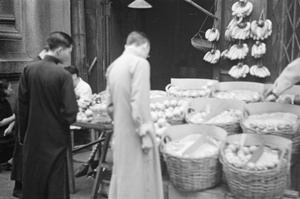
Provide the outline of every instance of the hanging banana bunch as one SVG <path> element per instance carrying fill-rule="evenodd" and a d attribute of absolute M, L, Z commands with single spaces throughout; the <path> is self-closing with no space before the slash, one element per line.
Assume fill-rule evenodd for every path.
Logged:
<path fill-rule="evenodd" d="M 251 66 L 250 70 L 250 74 L 257 77 L 264 78 L 271 75 L 269 69 L 267 67 L 263 66 L 261 60 L 259 60 L 257 64 L 258 65 L 255 65 Z"/>
<path fill-rule="evenodd" d="M 262 42 L 258 41 L 256 41 L 256 42 L 252 47 L 251 51 L 251 55 L 255 58 L 261 58 L 266 52 L 266 44 Z"/>
<path fill-rule="evenodd" d="M 249 51 L 249 48 L 247 44 L 245 43 L 241 44 L 236 44 L 232 45 L 228 51 L 229 52 L 224 52 L 223 50 L 222 55 L 224 55 L 224 57 L 230 59 L 230 60 L 245 59 L 245 58 L 247 55 Z"/>
<path fill-rule="evenodd" d="M 218 30 L 219 29 L 213 28 L 209 29 L 205 32 L 205 37 L 208 41 L 212 42 L 214 41 L 218 41 L 220 36 L 220 34 Z"/>
<path fill-rule="evenodd" d="M 250 36 L 250 22 L 241 22 L 235 25 L 236 26 L 231 26 L 230 36 L 234 39 L 239 40 L 244 40 L 249 38 Z"/>
<path fill-rule="evenodd" d="M 212 49 L 206 53 L 203 59 L 203 60 L 212 64 L 216 64 L 219 60 L 221 56 L 220 50 L 214 49 Z"/>
<path fill-rule="evenodd" d="M 252 3 L 247 1 L 248 0 L 240 0 L 236 2 L 232 5 L 232 14 L 233 16 L 242 17 L 249 16 L 251 13 L 253 9 L 253 5 Z"/>
<path fill-rule="evenodd" d="M 237 65 L 231 66 L 233 67 L 229 70 L 228 74 L 233 77 L 233 78 L 238 79 L 242 77 L 245 78 L 249 72 L 250 70 L 248 65 L 244 64 L 241 62 L 240 61 Z"/>
<path fill-rule="evenodd" d="M 255 40 L 263 40 L 268 38 L 272 33 L 272 24 L 271 20 L 267 19 L 264 19 L 264 12 L 263 9 L 258 20 L 253 20 L 251 23 L 251 30 L 250 37 L 251 37 Z"/>

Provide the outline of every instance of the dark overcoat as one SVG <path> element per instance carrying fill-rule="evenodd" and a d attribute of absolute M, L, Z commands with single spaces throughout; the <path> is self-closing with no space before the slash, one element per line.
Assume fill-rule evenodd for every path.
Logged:
<path fill-rule="evenodd" d="M 18 95 L 18 115 L 20 139 L 23 143 L 23 199 L 52 199 L 69 198 L 69 191 L 68 186 L 66 154 L 70 134 L 69 125 L 76 121 L 76 116 L 78 108 L 75 96 L 72 78 L 68 71 L 57 65 L 59 62 L 55 57 L 47 56 L 43 60 L 32 63 L 25 67 L 21 76 Z"/>

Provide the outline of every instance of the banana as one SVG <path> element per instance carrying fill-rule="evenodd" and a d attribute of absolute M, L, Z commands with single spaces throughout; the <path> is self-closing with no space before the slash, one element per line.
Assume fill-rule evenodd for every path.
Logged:
<path fill-rule="evenodd" d="M 205 37 L 208 41 L 212 42 L 213 41 L 218 41 L 219 39 L 219 35 L 220 37 L 219 31 L 215 28 L 211 28 L 213 29 L 208 29 L 205 33 Z"/>

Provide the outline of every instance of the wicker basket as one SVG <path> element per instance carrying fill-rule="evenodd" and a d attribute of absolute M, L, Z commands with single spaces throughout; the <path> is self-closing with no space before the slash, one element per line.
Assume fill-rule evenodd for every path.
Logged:
<path fill-rule="evenodd" d="M 198 50 L 205 53 L 212 49 L 213 45 L 211 41 L 210 43 L 208 40 L 201 38 L 203 37 L 199 34 L 201 33 L 198 33 L 193 36 L 195 37 L 192 37 L 191 42 L 192 46 L 196 48 Z"/>
<path fill-rule="evenodd" d="M 164 146 L 162 143 L 161 151 L 164 157 L 168 170 L 170 176 L 170 180 L 175 187 L 180 190 L 185 191 L 197 191 L 213 187 L 220 183 L 221 179 L 221 165 L 219 161 L 218 155 L 213 156 L 204 158 L 197 158 L 199 159 L 190 158 L 176 157 L 164 152 Z M 226 137 L 227 133 L 220 128 L 206 125 L 193 125 L 185 124 L 187 125 L 170 126 L 166 131 L 166 137 L 174 137 L 169 140 L 174 140 L 189 134 L 202 133 L 208 131 L 211 136 L 216 136 L 216 138 L 223 141 Z"/>
<path fill-rule="evenodd" d="M 224 111 L 229 110 L 238 110 L 242 113 L 243 112 L 245 103 L 243 101 L 237 100 L 225 100 L 213 98 L 207 98 L 205 99 L 194 99 L 191 101 L 191 105 L 187 112 L 186 113 L 186 117 L 185 119 L 187 123 L 192 124 L 196 124 L 189 119 L 195 114 L 200 111 L 206 109 L 206 106 L 210 106 L 211 111 L 208 116 L 204 118 L 204 120 L 202 124 L 205 124 L 217 126 L 222 128 L 227 131 L 228 135 L 237 134 L 242 132 L 242 130 L 240 126 L 240 117 L 238 120 L 230 122 L 224 123 L 215 123 L 217 124 L 211 123 L 207 123 L 208 120 L 218 115 Z"/>
<path fill-rule="evenodd" d="M 278 199 L 282 197 L 286 188 L 288 184 L 290 168 L 291 150 L 291 144 L 290 140 L 276 136 L 246 134 L 247 136 L 253 138 L 254 136 L 258 144 L 265 140 L 265 146 L 270 146 L 282 150 L 279 164 L 274 169 L 255 171 L 257 170 L 249 170 L 235 167 L 226 161 L 224 153 L 226 144 L 222 147 L 220 160 L 223 165 L 223 171 L 231 193 L 233 194 L 235 198 L 242 199 Z M 239 140 L 240 135 L 233 135 L 226 138 L 229 143 Z M 251 140 L 252 144 L 256 141 Z"/>
<path fill-rule="evenodd" d="M 277 130 L 265 132 L 266 131 L 259 131 L 255 129 L 250 128 L 245 125 L 245 122 L 248 116 L 249 112 L 249 110 L 252 110 L 252 114 L 267 112 L 289 112 L 294 114 L 299 115 L 300 111 L 300 107 L 299 107 L 295 105 L 286 104 L 270 103 L 265 102 L 263 103 L 259 103 L 247 104 L 244 109 L 248 111 L 244 113 L 244 117 L 241 121 L 240 125 L 241 125 L 243 133 L 259 134 L 274 135 L 286 138 L 292 141 L 292 154 L 296 154 L 299 153 L 300 139 L 300 121 L 298 118 L 298 126 L 295 127 L 290 129 Z"/>

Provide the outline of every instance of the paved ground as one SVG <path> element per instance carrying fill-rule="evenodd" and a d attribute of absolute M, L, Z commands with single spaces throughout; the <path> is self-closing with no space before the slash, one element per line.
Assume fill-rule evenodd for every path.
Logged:
<path fill-rule="evenodd" d="M 90 199 L 91 194 L 94 181 L 94 179 L 88 178 L 84 176 L 79 178 L 75 178 L 75 182 L 76 192 L 73 194 L 71 194 L 71 199 Z M 12 196 L 12 192 L 14 185 L 14 181 L 10 181 L 10 171 L 2 171 L 0 174 L 0 199 L 17 199 Z M 74 155 L 74 170 L 76 171 L 80 165 L 82 165 L 81 161 L 87 160 L 90 153 L 90 151 L 83 151 L 85 152 L 78 153 Z M 103 199 L 107 197 L 104 197 L 99 194 L 98 199 Z M 108 157 L 106 158 L 109 158 L 109 154 Z"/>

